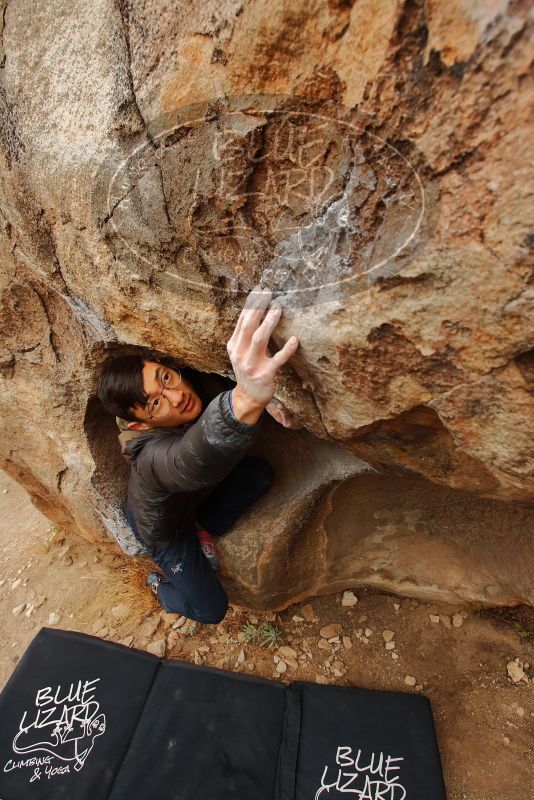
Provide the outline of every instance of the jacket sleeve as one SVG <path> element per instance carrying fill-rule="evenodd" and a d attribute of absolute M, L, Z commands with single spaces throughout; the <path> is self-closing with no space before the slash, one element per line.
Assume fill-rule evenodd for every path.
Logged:
<path fill-rule="evenodd" d="M 232 414 L 230 395 L 231 389 L 214 397 L 196 422 L 181 436 L 171 436 L 160 439 L 143 453 L 141 471 L 147 474 L 168 492 L 190 492 L 209 487 L 219 483 L 241 459 L 260 430 L 264 412 L 256 424 L 250 425 L 237 420 Z"/>

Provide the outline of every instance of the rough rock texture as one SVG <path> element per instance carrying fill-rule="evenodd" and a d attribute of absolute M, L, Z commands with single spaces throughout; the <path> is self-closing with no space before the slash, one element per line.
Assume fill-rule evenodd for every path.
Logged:
<path fill-rule="evenodd" d="M 354 468 L 352 477 L 323 485 L 310 498 L 302 495 L 320 469 L 321 459 L 315 448 L 308 453 L 302 432 L 281 432 L 258 444 L 257 453 L 277 458 L 277 482 L 255 510 L 239 521 L 232 535 L 222 539 L 222 569 L 228 589 L 237 603 L 259 609 L 286 608 L 290 583 L 292 599 L 360 586 L 370 586 L 402 595 L 452 603 L 491 604 L 532 603 L 532 510 L 527 507 L 474 497 L 472 493 L 446 488 L 417 477 L 374 473 Z M 282 504 L 286 509 L 279 524 L 273 524 Z"/>
<path fill-rule="evenodd" d="M 225 540 L 224 555 L 228 586 L 234 599 L 264 608 L 285 605 L 294 597 L 366 583 L 413 595 L 490 603 L 532 602 L 534 367 L 532 326 L 533 170 L 531 125 L 533 13 L 527 0 L 355 0 L 166 2 L 162 0 L 50 0 L 46 3 L 0 1 L 2 33 L 0 53 L 0 233 L 2 466 L 27 488 L 37 506 L 58 523 L 96 539 L 121 532 L 125 479 L 114 427 L 95 401 L 97 375 L 106 356 L 132 350 L 170 354 L 200 371 L 231 374 L 225 347 L 247 291 L 260 279 L 272 287 L 286 309 L 273 341 L 277 347 L 295 332 L 302 345 L 280 379 L 277 394 L 305 423 L 306 432 L 277 431 L 272 422 L 258 446 L 279 468 L 278 501 L 272 495 Z"/>

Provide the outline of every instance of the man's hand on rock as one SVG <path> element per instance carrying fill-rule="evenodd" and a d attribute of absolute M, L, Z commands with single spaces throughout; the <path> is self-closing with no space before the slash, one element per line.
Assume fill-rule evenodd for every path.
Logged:
<path fill-rule="evenodd" d="M 270 289 L 261 289 L 258 285 L 249 294 L 239 317 L 234 331 L 226 346 L 234 372 L 237 384 L 233 392 L 233 398 L 243 409 L 244 403 L 257 409 L 259 416 L 273 396 L 276 376 L 282 367 L 296 351 L 299 343 L 297 336 L 292 336 L 277 353 L 271 356 L 268 346 L 270 336 L 281 318 L 282 310 L 280 303 L 275 300 L 271 302 L 272 293 Z"/>

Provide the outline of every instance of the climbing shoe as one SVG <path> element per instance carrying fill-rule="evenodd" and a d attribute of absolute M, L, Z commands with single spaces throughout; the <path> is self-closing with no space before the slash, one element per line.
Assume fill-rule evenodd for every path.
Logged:
<path fill-rule="evenodd" d="M 197 530 L 196 533 L 202 553 L 208 560 L 211 567 L 215 570 L 217 570 L 219 565 L 215 541 L 213 537 L 205 530 Z"/>
<path fill-rule="evenodd" d="M 160 583 L 163 577 L 158 573 L 154 572 L 150 572 L 147 577 L 147 583 L 157 597 L 157 590 Z"/>

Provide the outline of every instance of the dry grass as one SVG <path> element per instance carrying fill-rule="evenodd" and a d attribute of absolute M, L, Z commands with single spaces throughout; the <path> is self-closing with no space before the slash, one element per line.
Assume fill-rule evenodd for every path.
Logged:
<path fill-rule="evenodd" d="M 149 572 L 154 570 L 154 564 L 149 558 L 131 557 L 121 553 L 115 555 L 113 559 L 113 580 L 109 581 L 109 572 L 105 579 L 105 587 L 103 591 L 95 591 L 93 598 L 87 605 L 87 615 L 89 619 L 102 619 L 102 624 L 115 629 L 114 639 L 116 640 L 135 633 L 140 623 L 146 615 L 161 609 L 157 599 L 147 586 L 146 577 Z M 111 610 L 117 605 L 125 606 L 127 611 L 116 618 Z"/>

